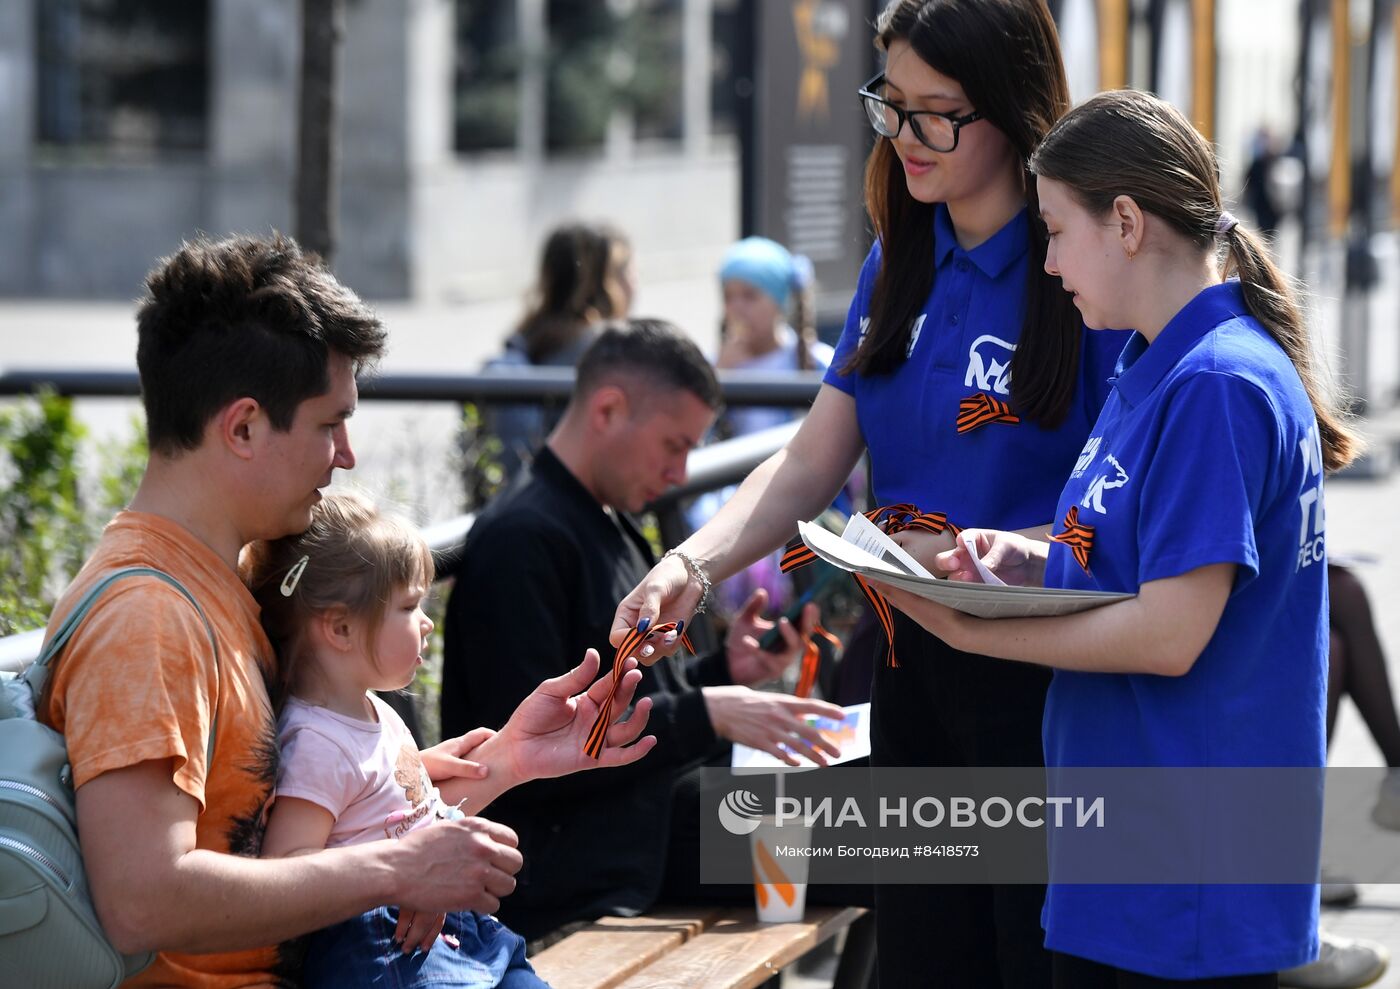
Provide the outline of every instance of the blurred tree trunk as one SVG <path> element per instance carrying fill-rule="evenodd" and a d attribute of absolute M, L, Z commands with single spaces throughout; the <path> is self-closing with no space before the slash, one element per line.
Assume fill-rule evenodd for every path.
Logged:
<path fill-rule="evenodd" d="M 339 147 L 338 106 L 342 56 L 341 49 L 345 31 L 344 0 L 302 0 L 303 38 L 298 136 L 299 140 L 294 204 L 296 237 L 303 247 L 319 253 L 329 265 L 332 261 L 337 233 L 337 167 Z"/>

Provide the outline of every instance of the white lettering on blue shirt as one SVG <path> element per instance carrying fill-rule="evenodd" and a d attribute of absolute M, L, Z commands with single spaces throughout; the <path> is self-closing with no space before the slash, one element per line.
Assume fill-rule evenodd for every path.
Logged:
<path fill-rule="evenodd" d="M 986 392 L 995 392 L 1002 395 L 1009 395 L 1011 359 L 1016 349 L 1015 345 L 993 335 L 985 334 L 975 339 L 969 350 L 969 359 L 965 385 Z"/>
<path fill-rule="evenodd" d="M 1091 508 L 1099 514 L 1106 516 L 1107 512 L 1103 504 L 1103 496 L 1106 491 L 1123 487 L 1130 479 L 1129 475 L 1119 462 L 1112 454 L 1107 454 L 1104 459 L 1113 468 L 1115 476 L 1110 480 L 1108 473 L 1102 473 L 1091 482 L 1081 502 L 1081 506 Z"/>
<path fill-rule="evenodd" d="M 1296 571 L 1325 561 L 1325 514 L 1322 485 L 1322 454 L 1317 427 L 1313 425 L 1299 444 L 1303 463 L 1304 481 L 1315 478 L 1315 483 L 1303 490 L 1299 498 L 1300 520 L 1299 548 Z"/>

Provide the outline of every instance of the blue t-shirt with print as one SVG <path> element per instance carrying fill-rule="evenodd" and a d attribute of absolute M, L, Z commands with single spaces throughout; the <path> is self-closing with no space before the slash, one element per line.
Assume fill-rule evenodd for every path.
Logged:
<path fill-rule="evenodd" d="M 1064 533 L 1071 510 L 1090 537 L 1077 559 L 1073 546 L 1052 541 L 1046 571 L 1046 586 L 1136 593 L 1143 584 L 1223 562 L 1237 565 L 1236 581 L 1216 630 L 1190 671 L 1182 677 L 1056 671 L 1047 697 L 1043 735 L 1048 766 L 1239 767 L 1323 767 L 1325 760 L 1324 721 L 1328 632 L 1321 451 L 1312 407 L 1289 357 L 1248 311 L 1238 282 L 1207 288 L 1175 316 L 1152 344 L 1134 334 L 1115 371 L 1113 390 L 1060 498 L 1054 532 Z M 1051 883 L 1043 917 L 1048 948 L 1162 978 L 1185 979 L 1273 971 L 1307 962 L 1316 951 L 1317 887 L 1293 885 L 1081 886 Z"/>
<path fill-rule="evenodd" d="M 931 292 L 915 321 L 906 360 L 890 373 L 872 376 L 841 373 L 867 328 L 870 297 L 882 260 L 878 241 L 864 262 L 854 300 L 825 382 L 853 396 L 861 433 L 869 451 L 876 501 L 880 504 L 913 503 L 926 512 L 943 511 L 955 525 L 1018 529 L 1050 522 L 1056 496 L 1108 394 L 1107 381 L 1127 333 L 1083 331 L 1079 377 L 1069 414 L 1058 427 L 1049 430 L 1030 420 L 1012 424 L 996 412 L 1010 402 L 1010 363 L 1022 330 L 1029 251 L 1029 215 L 1024 209 L 986 241 L 969 251 L 960 248 L 946 206 L 936 207 L 934 223 L 935 276 Z M 959 432 L 959 420 L 969 411 L 982 424 Z"/>

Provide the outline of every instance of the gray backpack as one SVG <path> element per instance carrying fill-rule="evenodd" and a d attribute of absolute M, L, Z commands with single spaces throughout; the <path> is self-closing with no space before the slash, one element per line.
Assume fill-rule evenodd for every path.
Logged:
<path fill-rule="evenodd" d="M 178 590 L 198 611 L 214 648 L 216 678 L 218 669 L 217 645 L 205 614 L 189 592 L 173 577 L 149 567 L 128 567 L 106 574 L 84 597 L 56 631 L 37 660 L 21 674 L 0 674 L 0 985 L 50 989 L 112 989 L 150 964 L 155 955 L 122 956 L 108 941 L 95 914 L 83 868 L 76 827 L 75 794 L 63 736 L 36 719 L 35 711 L 49 676 L 52 663 L 100 594 L 120 578 L 143 575 L 159 578 Z M 211 725 L 206 765 L 212 765 L 216 723 Z"/>

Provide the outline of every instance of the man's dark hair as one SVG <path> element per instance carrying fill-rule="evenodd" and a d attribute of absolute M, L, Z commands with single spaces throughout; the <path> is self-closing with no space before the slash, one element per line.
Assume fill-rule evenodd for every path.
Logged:
<path fill-rule="evenodd" d="M 217 240 L 202 237 L 185 244 L 150 273 L 137 311 L 138 337 L 137 362 L 151 450 L 169 455 L 198 447 L 208 421 L 227 403 L 250 396 L 266 409 L 274 429 L 289 430 L 299 403 L 329 390 L 329 355 L 334 352 L 350 359 L 357 374 L 374 364 L 385 350 L 386 333 L 377 315 L 329 272 L 315 253 L 304 252 L 294 240 L 275 234 L 267 239 L 243 236 Z"/>
<path fill-rule="evenodd" d="M 662 391 L 686 390 L 714 410 L 721 409 L 723 398 L 714 370 L 696 345 L 675 326 L 665 320 L 646 318 L 632 318 L 601 324 L 599 335 L 578 361 L 575 398 L 589 395 L 602 385 L 615 382 L 619 377 L 642 382 Z"/>

